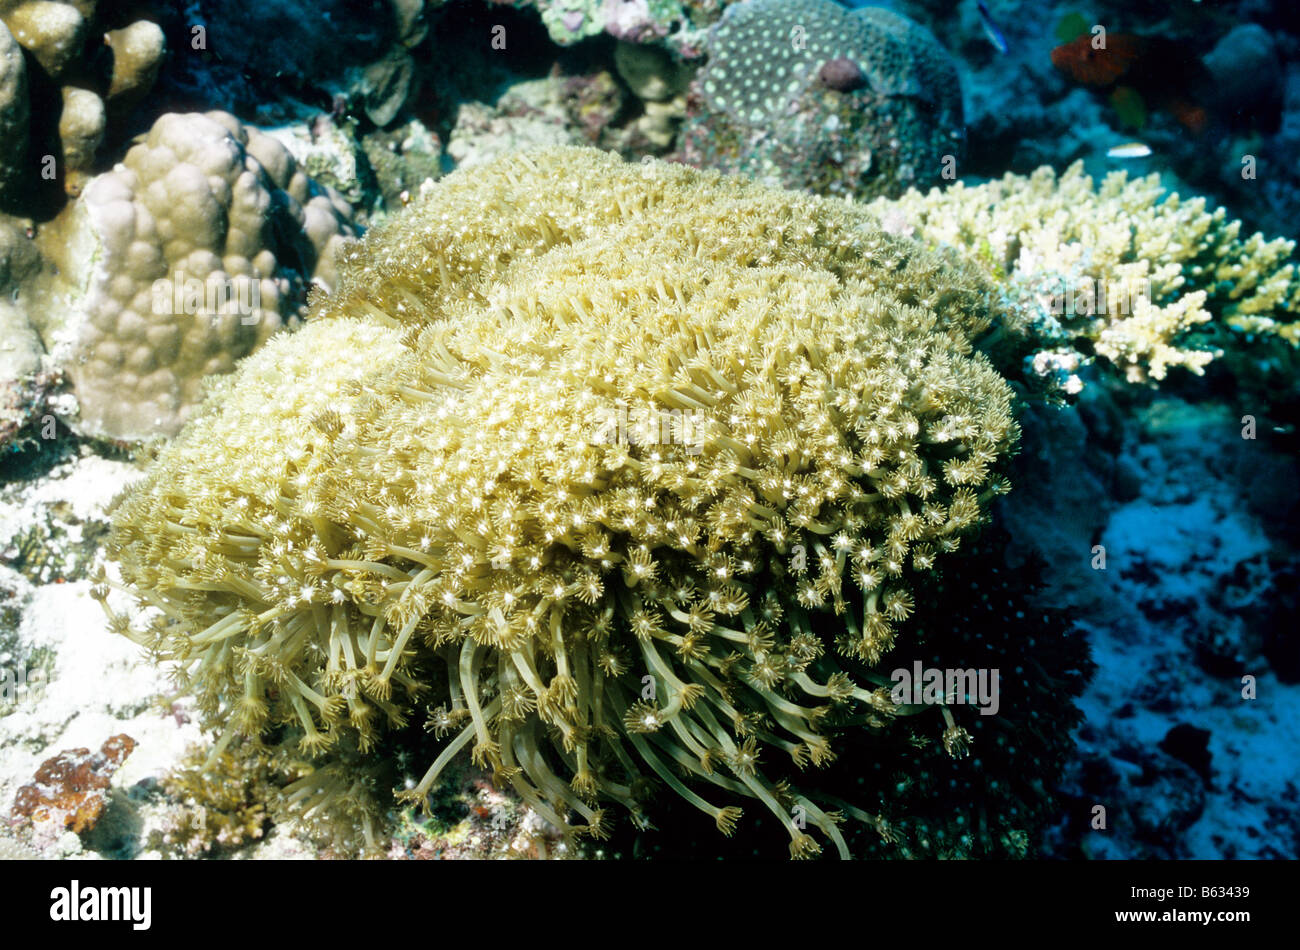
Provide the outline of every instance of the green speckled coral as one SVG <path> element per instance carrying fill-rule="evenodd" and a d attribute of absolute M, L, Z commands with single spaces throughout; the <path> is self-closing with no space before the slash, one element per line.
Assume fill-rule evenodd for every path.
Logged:
<path fill-rule="evenodd" d="M 939 181 L 942 171 L 963 154 L 964 140 L 962 87 L 953 58 L 928 30 L 904 16 L 879 6 L 849 10 L 831 0 L 749 0 L 730 6 L 709 34 L 708 59 L 692 89 L 677 154 L 687 164 L 746 175 L 764 183 L 826 195 L 860 198 L 899 193 L 910 185 Z"/>
<path fill-rule="evenodd" d="M 974 269 L 879 230 L 866 210 L 658 162 L 630 165 L 590 149 L 555 149 L 506 158 L 447 178 L 409 212 L 371 234 L 343 260 L 338 291 L 317 297 L 303 330 L 275 338 L 214 386 L 199 413 L 116 507 L 109 549 L 149 620 L 115 616 L 113 626 L 178 665 L 219 745 L 287 723 L 309 754 L 364 753 L 386 732 L 417 721 L 448 741 L 406 799 L 424 800 L 450 758 L 467 752 L 565 833 L 605 836 L 616 811 L 653 819 L 652 789 L 669 788 L 729 834 L 745 825 L 740 806 L 760 808 L 788 831 L 792 855 L 810 856 L 826 841 L 848 854 L 840 823 L 852 816 L 893 842 L 880 800 L 841 807 L 818 796 L 816 768 L 833 760 L 843 731 L 888 743 L 911 731 L 890 698 L 884 657 L 907 633 L 917 579 L 959 546 L 1007 484 L 996 473 L 1017 439 L 1009 387 L 969 341 L 990 324 L 991 287 Z M 964 712 L 943 707 L 922 717 L 952 757 L 965 753 Z M 666 423 L 623 440 L 606 423 L 623 415 Z"/>

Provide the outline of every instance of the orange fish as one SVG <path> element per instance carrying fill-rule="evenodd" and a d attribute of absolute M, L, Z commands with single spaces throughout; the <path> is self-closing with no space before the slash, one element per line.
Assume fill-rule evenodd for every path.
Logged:
<path fill-rule="evenodd" d="M 1093 48 L 1094 35 L 1084 34 L 1068 44 L 1056 47 L 1051 54 L 1053 64 L 1060 70 L 1082 84 L 1098 88 L 1112 85 L 1125 76 L 1141 57 L 1146 44 L 1142 38 L 1132 34 L 1113 34 L 1106 36 L 1104 48 Z"/>
<path fill-rule="evenodd" d="M 1186 128 L 1198 136 L 1204 132 L 1209 124 L 1209 113 L 1204 107 L 1193 104 L 1184 99 L 1175 98 L 1165 103 L 1165 108 Z"/>
<path fill-rule="evenodd" d="M 1210 114 L 1200 101 L 1210 98 L 1211 86 L 1205 64 L 1176 41 L 1120 33 L 1106 35 L 1102 48 L 1093 48 L 1093 34 L 1084 34 L 1069 43 L 1054 48 L 1050 56 L 1056 68 L 1077 82 L 1096 89 L 1133 90 L 1148 105 L 1168 111 L 1186 128 L 1199 135 L 1209 126 Z"/>

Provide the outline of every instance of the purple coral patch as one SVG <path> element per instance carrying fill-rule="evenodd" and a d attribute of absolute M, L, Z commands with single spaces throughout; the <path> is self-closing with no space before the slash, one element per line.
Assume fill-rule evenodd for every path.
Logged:
<path fill-rule="evenodd" d="M 564 26 L 570 33 L 576 33 L 582 25 L 585 19 L 585 14 L 580 10 L 567 10 L 562 15 L 561 19 Z"/>

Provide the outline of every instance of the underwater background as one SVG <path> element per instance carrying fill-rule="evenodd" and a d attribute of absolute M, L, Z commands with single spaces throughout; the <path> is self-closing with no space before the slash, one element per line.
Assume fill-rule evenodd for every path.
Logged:
<path fill-rule="evenodd" d="M 1300 137 L 1300 8 L 1283 0 L 1121 2 L 736 0 L 192 0 L 188 3 L 0 0 L 0 857 L 777 858 L 786 857 L 1295 858 L 1300 852 L 1297 595 Z M 971 671 L 971 690 L 890 698 L 896 671 Z M 635 416 L 668 406 L 674 421 L 639 432 Z M 576 426 L 550 453 L 544 420 Z"/>

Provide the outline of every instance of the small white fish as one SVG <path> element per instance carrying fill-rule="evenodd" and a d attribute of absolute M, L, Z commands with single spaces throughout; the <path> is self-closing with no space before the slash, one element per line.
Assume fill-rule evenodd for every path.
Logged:
<path fill-rule="evenodd" d="M 1009 47 L 1004 35 L 994 20 L 984 0 L 979 0 L 977 7 L 986 36 L 990 42 L 1000 54 L 1007 54 Z"/>
<path fill-rule="evenodd" d="M 1112 147 L 1106 153 L 1108 158 L 1129 159 L 1135 159 L 1149 157 L 1152 153 L 1152 149 L 1144 143 L 1135 141 Z"/>

